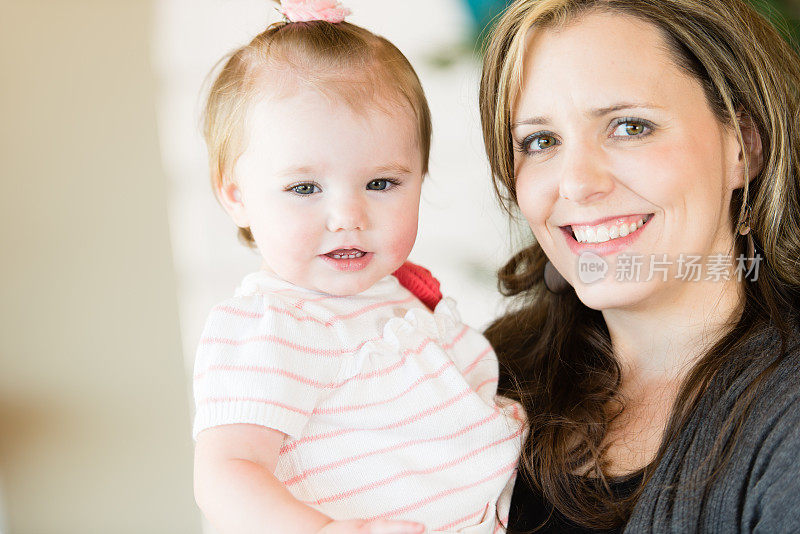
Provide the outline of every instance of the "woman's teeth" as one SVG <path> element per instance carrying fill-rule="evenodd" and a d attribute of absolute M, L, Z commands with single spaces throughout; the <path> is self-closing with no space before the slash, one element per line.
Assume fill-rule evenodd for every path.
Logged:
<path fill-rule="evenodd" d="M 629 224 L 613 225 L 602 225 L 591 227 L 573 228 L 573 236 L 579 243 L 600 243 L 627 236 L 635 232 L 643 226 L 653 215 L 647 215 L 635 222 Z"/>

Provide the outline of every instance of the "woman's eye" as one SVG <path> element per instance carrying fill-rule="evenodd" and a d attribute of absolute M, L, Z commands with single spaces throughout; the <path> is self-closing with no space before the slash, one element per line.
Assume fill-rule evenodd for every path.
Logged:
<path fill-rule="evenodd" d="M 629 120 L 618 123 L 613 135 L 620 137 L 640 137 L 647 133 L 649 128 L 645 123 Z"/>
<path fill-rule="evenodd" d="M 290 190 L 300 195 L 309 195 L 319 191 L 319 188 L 315 184 L 307 183 L 303 183 L 291 187 Z"/>
<path fill-rule="evenodd" d="M 535 134 L 530 136 L 523 141 L 522 146 L 523 150 L 530 153 L 541 152 L 559 144 L 558 140 L 552 135 L 543 133 L 541 134 Z"/>
<path fill-rule="evenodd" d="M 367 185 L 367 190 L 386 190 L 389 186 L 389 180 L 383 179 L 378 179 L 370 181 Z"/>

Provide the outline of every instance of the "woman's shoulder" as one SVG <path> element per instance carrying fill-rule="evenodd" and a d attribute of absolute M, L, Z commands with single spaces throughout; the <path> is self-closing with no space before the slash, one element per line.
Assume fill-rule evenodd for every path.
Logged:
<path fill-rule="evenodd" d="M 752 380 L 761 382 L 756 384 L 752 410 L 748 418 L 747 423 L 751 430 L 762 429 L 764 440 L 773 439 L 779 435 L 785 434 L 784 438 L 790 439 L 795 443 L 796 451 L 800 453 L 800 424 L 800 396 L 800 334 L 796 328 L 784 339 L 772 337 L 772 346 L 760 356 L 766 360 L 756 368 L 757 372 Z M 798 467 L 800 467 L 800 455 L 798 453 Z"/>
<path fill-rule="evenodd" d="M 752 363 L 745 379 L 752 387 L 747 414 L 738 430 L 731 436 L 737 443 L 731 450 L 730 465 L 725 469 L 726 475 L 716 484 L 714 493 L 723 503 L 730 498 L 731 488 L 740 488 L 741 496 L 738 506 L 743 531 L 767 532 L 794 532 L 800 524 L 800 329 L 796 320 L 789 318 L 787 329 L 782 333 L 772 324 L 750 343 Z"/>
<path fill-rule="evenodd" d="M 754 337 L 747 346 L 747 351 L 739 356 L 749 358 L 750 364 L 739 379 L 742 390 L 738 391 L 736 382 L 731 385 L 731 399 L 745 393 L 745 387 L 750 386 L 752 397 L 749 414 L 744 422 L 748 433 L 752 436 L 759 434 L 766 438 L 767 434 L 774 433 L 785 425 L 787 421 L 800 417 L 800 412 L 797 408 L 800 404 L 800 322 L 790 318 L 786 329 L 781 331 L 773 324 L 763 328 L 760 334 Z M 800 431 L 795 436 L 800 448 Z"/>
<path fill-rule="evenodd" d="M 791 314 L 787 319 L 784 327 L 779 329 L 774 323 L 764 327 L 758 335 L 754 337 L 748 345 L 746 357 L 750 360 L 750 375 L 753 380 L 759 380 L 763 383 L 758 386 L 760 396 L 773 397 L 781 396 L 786 397 L 788 401 L 800 392 L 800 319 Z"/>
<path fill-rule="evenodd" d="M 657 465 L 630 519 L 626 532 L 655 532 L 691 530 L 701 524 L 701 530 L 716 532 L 794 532 L 800 524 L 800 343 L 799 331 L 795 322 L 783 337 L 775 325 L 765 326 L 731 357 L 748 360 L 743 367 L 735 361 L 710 383 L 691 418 Z M 672 503 L 668 511 L 658 507 L 666 500 Z M 733 413 L 743 413 L 744 417 L 731 419 Z"/>
<path fill-rule="evenodd" d="M 774 369 L 758 389 L 758 393 L 741 434 L 743 440 L 752 444 L 752 456 L 738 459 L 749 472 L 746 496 L 742 512 L 742 523 L 754 525 L 753 532 L 796 532 L 800 525 L 800 348 L 795 337 L 793 346 L 788 347 L 787 353 L 777 362 Z"/>

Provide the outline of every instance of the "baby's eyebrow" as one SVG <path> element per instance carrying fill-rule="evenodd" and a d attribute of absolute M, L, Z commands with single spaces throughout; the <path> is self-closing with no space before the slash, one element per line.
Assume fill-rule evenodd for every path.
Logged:
<path fill-rule="evenodd" d="M 315 168 L 308 166 L 292 166 L 282 170 L 277 173 L 280 176 L 288 176 L 309 175 L 313 175 L 317 174 L 317 170 Z"/>
<path fill-rule="evenodd" d="M 596 118 L 618 111 L 626 109 L 663 109 L 663 107 L 651 103 L 643 102 L 621 102 L 606 106 L 592 109 L 585 112 L 585 116 Z M 547 125 L 551 124 L 552 120 L 549 116 L 536 116 L 512 123 L 512 129 L 525 125 Z"/>
<path fill-rule="evenodd" d="M 408 167 L 404 165 L 399 163 L 394 162 L 388 164 L 382 165 L 374 169 L 374 172 L 378 174 L 384 173 L 401 174 L 411 174 L 412 172 Z"/>

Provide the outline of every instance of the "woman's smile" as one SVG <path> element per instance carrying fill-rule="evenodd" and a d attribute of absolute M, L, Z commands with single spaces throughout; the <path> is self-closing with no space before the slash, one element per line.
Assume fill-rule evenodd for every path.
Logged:
<path fill-rule="evenodd" d="M 599 221 L 574 223 L 567 225 L 559 226 L 571 251 L 577 255 L 590 250 L 600 255 L 608 255 L 616 253 L 630 247 L 640 236 L 655 214 L 649 213 L 618 217 L 605 218 Z"/>

